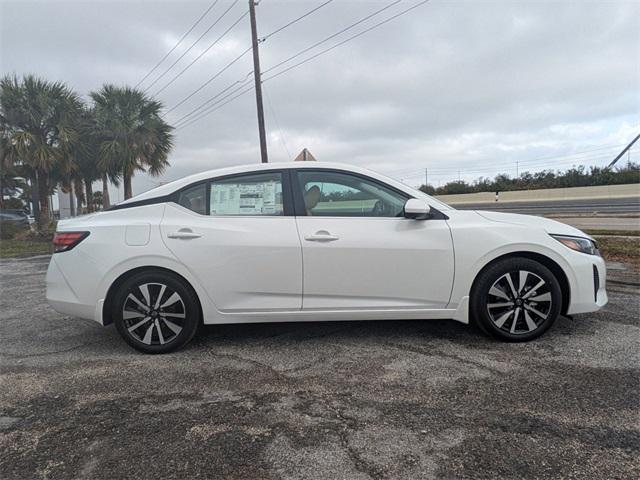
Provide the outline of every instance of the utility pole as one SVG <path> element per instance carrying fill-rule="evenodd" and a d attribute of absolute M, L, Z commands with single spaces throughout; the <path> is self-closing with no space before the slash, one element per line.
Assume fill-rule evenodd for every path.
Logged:
<path fill-rule="evenodd" d="M 612 167 L 626 152 L 630 150 L 630 149 L 639 138 L 640 140 L 640 134 L 639 134 L 623 149 L 607 167 L 608 168 Z"/>
<path fill-rule="evenodd" d="M 425 168 L 425 189 L 428 185 L 428 168 Z"/>
<path fill-rule="evenodd" d="M 249 6 L 252 41 L 254 72 L 255 90 L 256 96 L 258 125 L 260 141 L 261 160 L 263 164 L 268 162 L 266 136 L 264 118 L 261 73 L 259 55 L 259 44 L 257 36 L 257 31 L 255 7 L 258 2 L 254 0 L 249 0 Z"/>
<path fill-rule="evenodd" d="M 519 176 L 519 161 L 516 161 L 516 178 L 520 177 Z"/>

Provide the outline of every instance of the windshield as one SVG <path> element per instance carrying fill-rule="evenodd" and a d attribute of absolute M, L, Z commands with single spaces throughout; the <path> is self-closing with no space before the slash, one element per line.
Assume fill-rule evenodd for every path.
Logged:
<path fill-rule="evenodd" d="M 401 184 L 402 188 L 401 189 L 410 194 L 416 198 L 421 198 L 427 200 L 430 204 L 435 206 L 439 210 L 455 210 L 454 208 L 447 204 L 423 192 L 400 181 L 386 175 L 382 174 L 376 174 L 379 176 L 383 177 L 386 181 L 392 185 L 396 184 L 395 185 L 397 189 Z"/>

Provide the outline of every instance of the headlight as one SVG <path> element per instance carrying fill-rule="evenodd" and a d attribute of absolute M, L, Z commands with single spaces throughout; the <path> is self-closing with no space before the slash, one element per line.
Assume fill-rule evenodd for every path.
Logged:
<path fill-rule="evenodd" d="M 576 251 L 587 254 L 594 255 L 599 255 L 597 244 L 593 241 L 587 238 L 581 237 L 568 236 L 560 235 L 550 235 L 554 238 L 569 248 Z"/>

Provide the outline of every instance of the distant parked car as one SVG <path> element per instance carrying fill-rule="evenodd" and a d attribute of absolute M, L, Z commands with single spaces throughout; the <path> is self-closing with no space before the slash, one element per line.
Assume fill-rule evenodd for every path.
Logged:
<path fill-rule="evenodd" d="M 544 218 L 503 213 L 457 210 L 390 178 L 357 167 L 313 162 L 245 166 L 205 172 L 169 183 L 95 214 L 59 222 L 47 276 L 47 299 L 53 307 L 64 314 L 93 319 L 104 325 L 114 323 L 123 339 L 138 350 L 153 353 L 169 352 L 189 342 L 200 324 L 303 321 L 449 318 L 465 323 L 473 321 L 490 334 L 504 341 L 528 341 L 546 332 L 559 316 L 596 311 L 607 303 L 605 264 L 592 238 L 575 228 Z"/>
<path fill-rule="evenodd" d="M 14 223 L 21 226 L 28 226 L 29 224 L 28 216 L 25 212 L 18 210 L 0 210 L 0 221 L 5 222 L 9 222 Z"/>

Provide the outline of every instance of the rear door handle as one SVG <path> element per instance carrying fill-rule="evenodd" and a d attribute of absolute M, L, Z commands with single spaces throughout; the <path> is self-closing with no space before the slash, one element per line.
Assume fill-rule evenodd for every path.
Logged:
<path fill-rule="evenodd" d="M 312 235 L 308 235 L 304 237 L 306 241 L 328 242 L 338 240 L 339 238 L 338 236 L 332 235 L 328 232 L 324 230 L 321 230 Z"/>
<path fill-rule="evenodd" d="M 168 238 L 175 239 L 188 239 L 199 238 L 203 235 L 193 232 L 191 229 L 185 228 L 184 228 L 172 233 L 167 234 Z"/>

